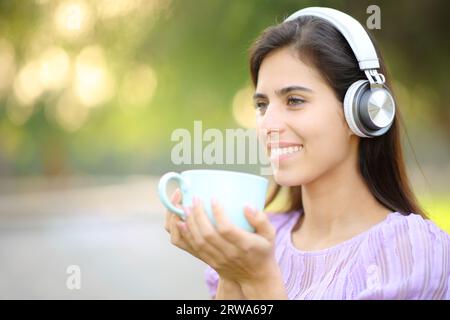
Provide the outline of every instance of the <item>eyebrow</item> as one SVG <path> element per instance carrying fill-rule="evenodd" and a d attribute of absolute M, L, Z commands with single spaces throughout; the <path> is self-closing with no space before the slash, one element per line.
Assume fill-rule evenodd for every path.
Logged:
<path fill-rule="evenodd" d="M 300 86 L 289 86 L 275 91 L 275 93 L 279 96 L 285 95 L 290 92 L 293 91 L 297 91 L 314 92 L 314 91 L 306 87 Z M 260 93 L 256 93 L 252 96 L 254 100 L 260 98 L 266 98 L 268 97 L 264 94 Z"/>

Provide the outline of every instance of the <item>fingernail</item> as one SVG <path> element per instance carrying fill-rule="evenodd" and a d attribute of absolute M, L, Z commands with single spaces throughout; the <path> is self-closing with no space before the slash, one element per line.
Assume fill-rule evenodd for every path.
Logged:
<path fill-rule="evenodd" d="M 186 215 L 186 217 L 190 215 L 191 213 L 191 209 L 190 208 L 186 206 L 187 207 L 183 207 L 183 209 Z"/>
<path fill-rule="evenodd" d="M 217 207 L 218 203 L 217 199 L 214 197 L 212 197 L 211 200 L 211 204 L 213 207 Z"/>
<path fill-rule="evenodd" d="M 257 211 L 255 207 L 254 209 L 254 207 L 250 205 L 246 205 L 246 208 L 249 212 L 250 213 L 253 215 L 255 215 Z"/>
<path fill-rule="evenodd" d="M 195 196 L 193 196 L 192 203 L 195 208 L 198 204 L 198 198 Z"/>

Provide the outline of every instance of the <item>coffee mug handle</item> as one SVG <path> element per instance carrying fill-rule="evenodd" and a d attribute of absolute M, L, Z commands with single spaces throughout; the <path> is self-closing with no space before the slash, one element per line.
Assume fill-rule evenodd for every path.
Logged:
<path fill-rule="evenodd" d="M 159 197 L 164 206 L 169 210 L 175 213 L 184 219 L 185 215 L 183 210 L 174 206 L 170 201 L 167 196 L 166 191 L 167 184 L 171 179 L 175 179 L 178 183 L 180 187 L 180 190 L 183 194 L 187 192 L 188 183 L 179 173 L 173 172 L 168 172 L 161 177 L 158 187 Z"/>

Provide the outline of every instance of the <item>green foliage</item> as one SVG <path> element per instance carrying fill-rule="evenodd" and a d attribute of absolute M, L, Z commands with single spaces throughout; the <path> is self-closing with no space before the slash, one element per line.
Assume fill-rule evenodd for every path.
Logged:
<path fill-rule="evenodd" d="M 62 35 L 55 21 L 60 5 L 70 1 L 15 1 L 1 0 L 0 5 L 0 39 L 5 39 L 13 47 L 16 76 L 24 66 L 52 46 L 61 47 L 70 59 L 71 76 L 67 84 L 58 90 L 47 90 L 33 101 L 31 114 L 20 121 L 12 121 L 9 110 L 27 110 L 11 106 L 15 92 L 12 84 L 0 93 L 0 173 L 8 175 L 25 174 L 55 174 L 75 172 L 110 173 L 161 172 L 171 147 L 170 134 L 177 127 L 191 128 L 194 120 L 203 120 L 206 126 L 221 128 L 238 127 L 230 109 L 235 93 L 249 84 L 247 50 L 259 33 L 267 27 L 283 20 L 289 13 L 306 6 L 329 6 L 348 12 L 364 23 L 367 18 L 366 8 L 372 1 L 300 1 L 236 0 L 228 1 L 188 0 L 117 1 L 131 6 L 114 13 L 112 3 L 105 0 L 83 1 L 91 19 L 85 32 L 76 36 Z M 377 1 L 381 9 L 382 29 L 371 31 L 381 45 L 395 81 L 402 84 L 410 94 L 410 100 L 403 100 L 407 123 L 413 125 L 413 136 L 437 127 L 435 134 L 443 134 L 445 142 L 450 138 L 449 85 L 450 44 L 447 40 L 448 21 L 447 16 L 449 4 L 445 1 L 415 1 L 413 6 L 409 1 Z M 74 105 L 75 118 L 83 124 L 70 127 L 55 120 L 55 109 L 64 94 L 73 89 L 76 60 L 84 50 L 93 46 L 102 50 L 105 67 L 114 84 L 111 96 L 96 107 L 75 111 L 83 106 Z M 152 98 L 135 107 L 121 98 L 121 89 L 129 71 L 142 65 L 151 67 L 156 77 L 157 84 Z M 76 14 L 69 13 L 67 23 L 76 23 Z M 70 108 L 64 105 L 61 112 L 67 116 Z M 134 79 L 136 87 L 143 83 Z M 423 124 L 422 113 L 428 121 Z M 141 4 L 132 9 L 134 2 Z"/>

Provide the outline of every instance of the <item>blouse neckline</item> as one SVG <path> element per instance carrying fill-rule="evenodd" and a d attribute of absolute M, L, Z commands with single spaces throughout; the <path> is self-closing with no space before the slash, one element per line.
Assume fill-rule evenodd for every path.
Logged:
<path fill-rule="evenodd" d="M 302 210 L 298 211 L 295 211 L 294 216 L 291 220 L 290 224 L 287 227 L 287 247 L 292 251 L 297 254 L 307 256 L 323 255 L 331 253 L 339 250 L 351 244 L 352 244 L 374 232 L 391 220 L 396 216 L 401 215 L 401 213 L 397 212 L 391 212 L 387 215 L 385 219 L 372 226 L 368 229 L 344 241 L 330 247 L 323 249 L 310 251 L 306 251 L 298 249 L 294 244 L 292 238 L 292 232 L 295 225 L 296 225 L 302 214 Z"/>

